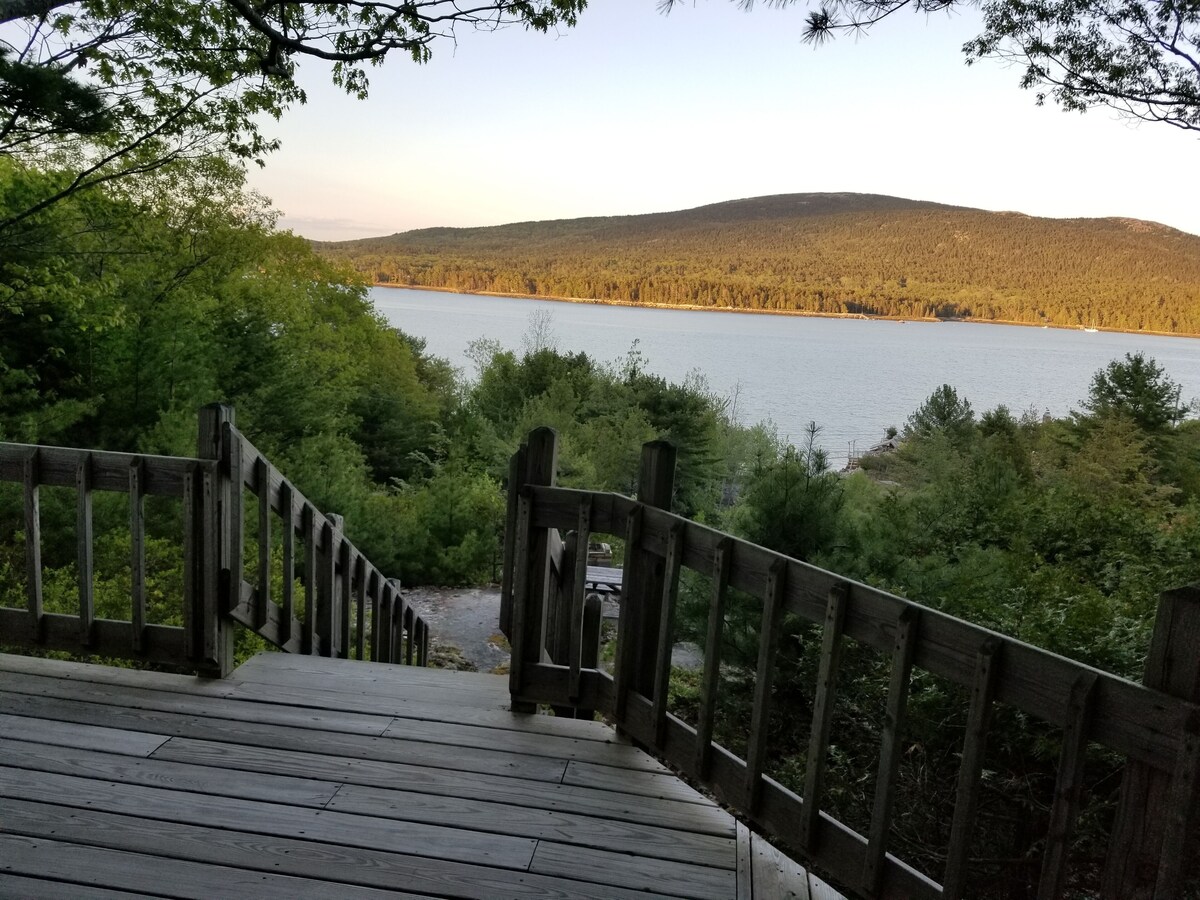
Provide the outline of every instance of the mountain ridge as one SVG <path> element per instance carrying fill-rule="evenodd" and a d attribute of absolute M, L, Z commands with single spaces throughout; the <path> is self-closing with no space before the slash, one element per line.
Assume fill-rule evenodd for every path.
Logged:
<path fill-rule="evenodd" d="M 885 195 L 842 193 L 772 195 L 724 201 L 680 211 L 536 221 L 467 228 L 436 227 L 343 242 L 313 242 L 319 253 L 347 263 L 373 283 L 467 291 L 695 307 L 922 318 L 949 318 L 1200 334 L 1200 237 L 1154 222 L 1121 217 L 1055 219 L 1011 211 L 995 212 Z"/>

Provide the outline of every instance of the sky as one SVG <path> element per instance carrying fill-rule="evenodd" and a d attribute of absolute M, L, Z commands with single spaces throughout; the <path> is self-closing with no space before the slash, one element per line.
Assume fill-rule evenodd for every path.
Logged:
<path fill-rule="evenodd" d="M 960 46 L 979 31 L 976 11 L 933 15 L 900 13 L 863 37 L 842 36 L 818 49 L 802 42 L 805 7 L 741 9 L 729 0 L 699 0 L 662 15 L 653 0 L 593 0 L 575 28 L 544 35 L 513 28 L 483 34 L 460 29 L 456 42 L 435 46 L 432 62 L 421 66 L 399 56 L 370 71 L 371 97 L 359 102 L 332 86 L 320 62 L 302 60 L 299 79 L 309 100 L 265 127 L 284 144 L 249 181 L 282 211 L 281 226 L 316 240 L 353 239 L 433 226 L 481 226 L 523 221 L 670 211 L 740 198 L 799 192 L 862 192 L 1052 217 L 1118 216 L 1152 220 L 1200 235 L 1200 138 L 1165 125 L 1130 122 L 1103 108 L 1069 114 L 1019 88 L 1020 70 L 995 60 L 967 66 Z"/>

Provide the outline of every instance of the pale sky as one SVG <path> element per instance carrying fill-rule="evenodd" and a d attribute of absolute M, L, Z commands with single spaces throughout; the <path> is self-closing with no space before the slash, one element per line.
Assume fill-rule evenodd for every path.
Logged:
<path fill-rule="evenodd" d="M 818 49 L 802 43 L 804 8 L 774 9 L 762 4 L 748 14 L 726 0 L 701 0 L 662 16 L 653 0 L 594 0 L 575 29 L 545 36 L 510 28 L 496 33 L 459 32 L 457 46 L 441 44 L 425 67 L 398 56 L 371 72 L 371 98 L 358 102 L 333 88 L 313 60 L 302 61 L 301 78 L 310 102 L 265 127 L 284 144 L 250 179 L 284 214 L 281 225 L 307 237 L 333 240 L 382 235 L 421 227 L 493 225 L 521 221 L 668 211 L 745 197 L 796 192 L 864 192 L 1053 217 L 1119 216 L 1148 219 L 1200 235 L 1200 137 L 1160 124 L 1132 124 L 1101 108 L 1082 114 L 1035 106 L 1034 93 L 1019 89 L 1020 70 L 989 60 L 966 67 L 960 47 L 977 33 L 975 11 L 930 17 L 903 12 L 858 41 L 846 35 Z"/>

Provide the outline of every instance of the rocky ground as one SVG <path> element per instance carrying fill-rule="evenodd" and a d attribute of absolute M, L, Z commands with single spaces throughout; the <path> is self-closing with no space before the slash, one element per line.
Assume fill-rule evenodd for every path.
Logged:
<path fill-rule="evenodd" d="M 405 590 L 407 599 L 429 625 L 432 637 L 431 662 L 436 667 L 503 674 L 508 671 L 510 650 L 508 642 L 499 630 L 500 591 L 498 585 L 466 588 L 423 587 Z M 700 668 L 703 664 L 703 655 L 694 644 L 678 644 L 673 648 L 672 661 L 675 666 L 686 668 Z M 615 603 L 611 611 L 615 614 Z"/>
<path fill-rule="evenodd" d="M 420 587 L 405 591 L 407 599 L 429 625 L 432 641 L 432 663 L 438 667 L 500 673 L 507 672 L 509 657 L 509 644 L 499 629 L 500 592 L 498 585 L 467 588 Z"/>

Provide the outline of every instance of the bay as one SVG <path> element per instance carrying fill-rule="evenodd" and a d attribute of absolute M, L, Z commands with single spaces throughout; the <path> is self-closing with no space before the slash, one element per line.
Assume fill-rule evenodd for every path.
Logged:
<path fill-rule="evenodd" d="M 951 384 L 979 413 L 1002 404 L 1017 414 L 1025 411 L 1060 416 L 1078 408 L 1096 371 L 1127 353 L 1141 352 L 1155 359 L 1182 388 L 1184 402 L 1200 396 L 1200 339 L 956 322 L 883 321 L 627 307 L 459 294 L 409 289 L 373 288 L 370 296 L 377 310 L 394 326 L 426 340 L 428 352 L 447 359 L 469 378 L 475 374 L 466 350 L 473 341 L 486 337 L 520 353 L 537 330 L 561 351 L 585 351 L 596 361 L 618 363 L 635 347 L 645 357 L 645 368 L 674 382 L 701 372 L 713 392 L 727 399 L 742 425 L 771 420 L 782 437 L 799 443 L 810 420 L 821 428 L 819 439 L 835 466 L 883 439 L 887 426 L 902 428 L 909 414 L 943 383 Z"/>

